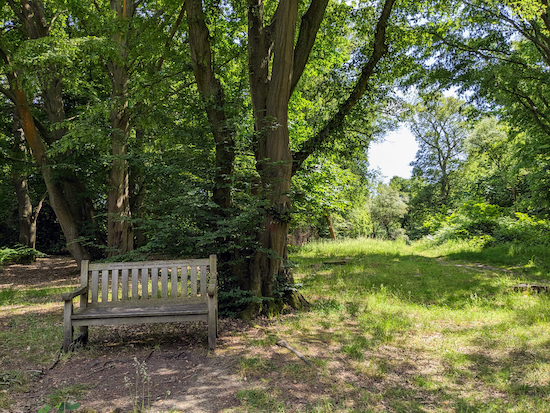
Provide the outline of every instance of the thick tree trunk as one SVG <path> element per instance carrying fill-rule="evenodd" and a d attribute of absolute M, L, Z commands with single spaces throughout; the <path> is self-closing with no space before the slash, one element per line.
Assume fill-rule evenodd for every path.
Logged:
<path fill-rule="evenodd" d="M 276 13 L 276 36 L 272 42 L 270 30 L 263 27 L 263 2 L 256 0 L 250 0 L 249 5 L 249 55 L 250 79 L 256 137 L 256 167 L 260 177 L 260 197 L 266 201 L 263 224 L 257 239 L 261 248 L 256 251 L 249 267 L 250 290 L 258 297 L 274 297 L 274 289 L 278 287 L 279 282 L 293 283 L 292 274 L 282 270 L 282 265 L 287 256 L 287 247 L 288 225 L 290 221 L 291 203 L 289 196 L 292 170 L 292 155 L 290 149 L 288 125 L 288 105 L 293 84 L 292 77 L 294 66 L 294 43 L 298 11 L 298 0 L 281 0 Z M 273 53 L 272 73 L 269 74 L 268 63 Z M 275 311 L 280 303 L 275 302 Z"/>
<path fill-rule="evenodd" d="M 111 114 L 112 135 L 111 136 L 112 157 L 111 166 L 109 177 L 109 189 L 107 202 L 108 210 L 108 238 L 109 256 L 123 254 L 129 251 L 133 250 L 133 230 L 130 222 L 129 181 L 128 166 L 126 158 L 127 152 L 127 148 L 126 144 L 129 133 L 129 121 L 126 115 L 115 108 Z"/>
<path fill-rule="evenodd" d="M 18 206 L 19 234 L 19 243 L 31 248 L 35 248 L 36 238 L 36 223 L 33 219 L 33 210 L 28 188 L 27 173 L 22 165 L 14 164 L 11 171 L 13 184 L 15 189 Z M 13 134 L 15 142 L 14 149 L 14 157 L 24 162 L 25 160 L 25 152 L 24 134 L 21 127 L 18 111 L 14 108 L 13 119 Z"/>
<path fill-rule="evenodd" d="M 131 128 L 128 104 L 128 87 L 129 81 L 128 68 L 124 65 L 128 57 L 128 42 L 127 38 L 129 27 L 125 27 L 120 34 L 114 35 L 114 41 L 118 44 L 121 63 L 113 61 L 109 64 L 109 68 L 112 87 L 112 95 L 113 106 L 110 117 L 111 127 L 111 152 L 112 158 L 109 179 L 109 189 L 107 201 L 108 213 L 108 244 L 109 256 L 123 254 L 133 250 L 134 242 L 133 229 L 130 221 L 131 215 L 130 207 L 129 174 L 127 159 L 127 144 Z M 134 2 L 127 0 L 111 0 L 111 9 L 116 12 L 117 18 L 124 22 L 133 17 L 134 13 Z"/>
<path fill-rule="evenodd" d="M 68 131 L 66 127 L 62 126 L 66 120 L 65 105 L 63 99 L 63 82 L 56 74 L 58 72 L 56 67 L 52 65 L 46 73 L 40 75 L 44 89 L 42 96 L 44 103 L 44 108 L 49 121 L 53 127 L 51 128 L 50 135 L 45 137 L 47 143 L 50 144 L 63 138 Z M 58 168 L 58 175 L 62 176 L 63 190 L 70 210 L 80 229 L 85 225 L 91 228 L 95 227 L 95 210 L 91 199 L 88 194 L 86 186 L 75 174 L 71 168 Z M 99 234 L 95 234 L 96 242 L 101 243 L 102 238 Z M 69 150 L 65 155 L 70 155 Z"/>
<path fill-rule="evenodd" d="M 53 179 L 49 160 L 46 153 L 46 147 L 39 135 L 24 91 L 20 89 L 16 83 L 16 79 L 13 79 L 12 86 L 18 111 L 21 119 L 21 123 L 25 137 L 34 158 L 41 169 L 44 180 L 49 196 L 49 202 L 57 217 L 61 226 L 67 242 L 67 248 L 79 265 L 81 261 L 90 258 L 88 253 L 81 243 L 78 227 L 72 215 L 62 189 L 59 184 Z"/>
<path fill-rule="evenodd" d="M 215 164 L 216 168 L 214 180 L 213 201 L 219 206 L 218 215 L 226 216 L 231 205 L 231 191 L 234 168 L 235 152 L 234 143 L 235 125 L 227 119 L 225 104 L 225 97 L 223 89 L 213 67 L 210 39 L 210 34 L 206 24 L 201 0 L 186 0 L 186 7 L 189 30 L 189 41 L 194 75 L 197 83 L 197 87 L 203 102 L 215 143 Z"/>
<path fill-rule="evenodd" d="M 291 95 L 304 70 L 329 0 L 312 0 L 302 19 L 298 36 L 296 30 L 298 15 L 298 0 L 280 0 L 270 23 L 264 26 L 263 0 L 248 0 L 248 48 L 250 89 L 254 119 L 254 150 L 259 178 L 252 192 L 258 196 L 263 207 L 263 222 L 256 238 L 259 245 L 246 266 L 241 266 L 241 287 L 252 292 L 257 297 L 281 297 L 276 290 L 284 286 L 280 283 L 293 283 L 292 273 L 283 264 L 287 257 L 287 239 L 291 208 L 289 194 L 292 174 L 300 168 L 304 160 L 327 140 L 333 131 L 341 127 L 345 117 L 364 94 L 377 63 L 386 51 L 385 34 L 389 16 L 395 0 L 386 0 L 376 28 L 373 52 L 348 100 L 341 106 L 338 112 L 321 132 L 305 142 L 293 158 L 290 148 L 288 125 L 288 106 Z M 230 182 L 231 170 L 234 159 L 232 134 L 226 135 L 223 89 L 214 72 L 211 57 L 210 35 L 205 22 L 201 0 L 187 0 L 189 39 L 194 72 L 216 143 L 216 187 L 221 192 L 214 192 L 214 200 L 221 208 L 230 205 Z M 305 301 L 299 294 L 288 294 L 283 298 L 292 306 L 301 306 Z M 261 306 L 253 305 L 246 311 L 251 315 L 259 310 Z M 274 313 L 282 302 L 272 300 Z"/>
<path fill-rule="evenodd" d="M 145 216 L 146 187 L 148 184 L 147 174 L 145 168 L 141 165 L 136 165 L 135 163 L 129 167 L 130 197 L 130 213 L 137 225 L 133 224 L 133 228 L 135 243 L 135 247 L 138 248 L 145 246 L 147 241 L 145 234 L 145 232 L 142 227 Z M 142 152 L 144 148 L 144 140 L 145 134 L 143 128 L 136 128 L 135 132 L 136 136 L 136 150 Z"/>
<path fill-rule="evenodd" d="M 28 185 L 26 175 L 18 173 L 14 170 L 12 174 L 12 181 L 14 185 L 18 203 L 19 233 L 19 243 L 31 248 L 35 248 L 36 238 L 36 224 L 33 220 L 32 205 L 28 191 Z"/>
<path fill-rule="evenodd" d="M 50 131 L 42 137 L 46 145 L 50 145 L 54 142 L 59 140 L 67 133 L 67 129 L 62 125 L 66 119 L 65 112 L 65 105 L 63 99 L 63 83 L 56 66 L 52 64 L 44 68 L 40 67 L 37 74 L 41 82 L 42 89 L 41 93 L 45 111 L 49 121 L 52 126 Z M 93 227 L 95 213 L 92 202 L 87 193 L 85 186 L 76 176 L 70 168 L 56 168 L 56 198 L 63 197 L 63 202 L 66 206 L 70 215 L 80 231 L 84 223 Z M 28 39 L 39 39 L 48 37 L 50 32 L 52 22 L 48 22 L 45 16 L 44 5 L 42 1 L 21 0 L 20 3 L 13 1 L 8 2 L 14 13 L 23 24 Z M 9 59 L 4 55 L 4 59 L 9 65 Z M 97 240 L 101 240 L 101 236 L 96 235 Z M 46 162 L 55 162 L 53 159 Z M 47 173 L 51 175 L 51 170 Z"/>

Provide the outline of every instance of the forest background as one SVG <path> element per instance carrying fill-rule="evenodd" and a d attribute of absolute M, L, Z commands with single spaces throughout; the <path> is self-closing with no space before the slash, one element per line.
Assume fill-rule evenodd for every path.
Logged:
<path fill-rule="evenodd" d="M 285 303 L 297 307 L 303 302 L 293 283 L 287 247 L 319 237 L 368 237 L 443 242 L 459 238 L 486 247 L 497 244 L 550 244 L 550 88 L 550 12 L 546 0 L 493 0 L 277 1 L 147 1 L 8 0 L 0 2 L 1 111 L 0 124 L 0 246 L 34 248 L 47 253 L 69 252 L 78 263 L 84 259 L 136 260 L 149 256 L 189 257 L 217 253 L 221 260 L 221 302 L 227 312 L 278 312 Z M 394 177 L 387 186 L 368 167 L 367 146 L 406 122 L 419 144 L 411 179 Z M 455 89 L 458 97 L 444 97 L 443 90 Z"/>

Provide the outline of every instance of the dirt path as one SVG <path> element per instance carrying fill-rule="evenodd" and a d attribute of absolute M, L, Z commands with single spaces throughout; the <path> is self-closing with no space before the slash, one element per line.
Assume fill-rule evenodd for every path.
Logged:
<path fill-rule="evenodd" d="M 43 407 L 48 396 L 63 391 L 76 396 L 77 401 L 89 412 L 131 412 L 132 400 L 141 404 L 145 395 L 145 406 L 151 406 L 150 411 L 217 412 L 242 404 L 236 397 L 239 390 L 247 387 L 248 383 L 239 376 L 237 369 L 239 358 L 246 352 L 243 337 L 250 328 L 247 324 L 236 320 L 222 319 L 220 323 L 220 336 L 216 352 L 206 352 L 206 329 L 204 325 L 183 323 L 90 328 L 90 346 L 61 359 L 53 368 L 20 364 L 20 368 L 33 373 L 28 392 L 10 395 L 15 401 L 7 412 L 36 412 Z M 73 261 L 67 257 L 53 257 L 39 260 L 29 265 L 13 265 L 6 267 L 0 275 L 0 289 L 25 289 L 78 284 L 78 270 Z M 146 365 L 146 373 L 141 372 L 136 377 L 136 361 Z M 144 392 L 141 388 L 136 391 L 136 380 L 140 387 L 144 379 L 149 382 Z M 127 379 L 132 384 L 132 388 L 128 387 Z"/>

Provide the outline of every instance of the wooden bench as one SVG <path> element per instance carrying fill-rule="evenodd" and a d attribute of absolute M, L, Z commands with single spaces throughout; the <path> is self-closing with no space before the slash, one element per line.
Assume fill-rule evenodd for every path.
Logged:
<path fill-rule="evenodd" d="M 216 254 L 206 259 L 196 259 L 116 263 L 92 263 L 84 260 L 81 265 L 81 286 L 75 290 L 62 295 L 64 302 L 64 351 L 68 352 L 73 340 L 73 327 L 80 327 L 82 340 L 86 343 L 88 336 L 88 326 L 197 321 L 208 321 L 208 345 L 211 350 L 215 348 L 218 325 Z M 80 296 L 80 307 L 73 309 L 73 300 Z"/>

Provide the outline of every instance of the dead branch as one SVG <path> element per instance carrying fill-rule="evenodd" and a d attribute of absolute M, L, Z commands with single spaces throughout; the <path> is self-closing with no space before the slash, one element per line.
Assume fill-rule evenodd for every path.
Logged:
<path fill-rule="evenodd" d="M 300 352 L 289 345 L 288 344 L 285 340 L 277 340 L 276 343 L 277 345 L 285 348 L 289 350 L 294 353 L 297 357 L 306 363 L 307 365 L 312 366 L 312 363 L 308 360 L 306 359 L 304 355 L 300 353 Z"/>

